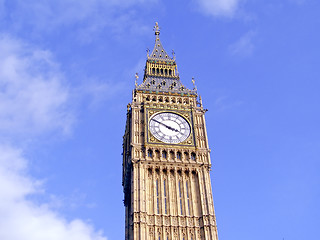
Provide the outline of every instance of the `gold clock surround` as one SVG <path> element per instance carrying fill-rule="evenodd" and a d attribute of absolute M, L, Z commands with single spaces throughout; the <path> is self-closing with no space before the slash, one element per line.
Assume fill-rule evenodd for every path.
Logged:
<path fill-rule="evenodd" d="M 192 119 L 192 112 L 190 111 L 184 110 L 176 110 L 176 111 L 169 109 L 147 109 L 146 114 L 146 119 L 148 119 L 148 121 L 145 127 L 146 127 L 147 136 L 146 137 L 146 143 L 151 144 L 166 144 L 171 145 L 190 146 L 195 146 L 194 143 L 194 135 Z M 190 127 L 190 133 L 187 139 L 179 143 L 165 143 L 161 141 L 154 137 L 150 131 L 149 126 L 150 119 L 156 114 L 161 113 L 167 113 L 165 112 L 172 113 L 179 115 L 185 119 L 188 123 Z"/>

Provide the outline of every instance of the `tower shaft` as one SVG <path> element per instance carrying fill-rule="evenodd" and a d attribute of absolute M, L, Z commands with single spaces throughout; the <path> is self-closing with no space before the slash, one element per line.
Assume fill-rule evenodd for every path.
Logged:
<path fill-rule="evenodd" d="M 204 114 L 206 112 L 197 100 L 198 96 L 195 89 L 189 90 L 183 86 L 176 71 L 176 64 L 174 59 L 168 57 L 160 42 L 159 35 L 159 28 L 156 28 L 156 42 L 154 50 L 147 60 L 143 83 L 134 89 L 132 103 L 128 105 L 126 128 L 123 140 L 123 174 L 124 202 L 126 210 L 125 235 L 125 240 L 218 240 L 216 222 L 213 203 L 210 175 L 211 162 Z M 160 50 L 163 54 L 156 55 Z"/>

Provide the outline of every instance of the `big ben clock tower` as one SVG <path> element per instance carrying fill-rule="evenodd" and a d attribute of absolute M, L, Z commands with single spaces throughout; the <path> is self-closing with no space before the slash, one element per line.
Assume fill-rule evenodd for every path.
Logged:
<path fill-rule="evenodd" d="M 218 240 L 216 222 L 213 203 L 210 175 L 211 162 L 204 115 L 206 111 L 202 105 L 201 98 L 198 102 L 197 90 L 195 86 L 192 90 L 187 88 L 181 83 L 177 69 L 175 57 L 171 58 L 164 49 L 159 38 L 160 32 L 157 22 L 155 28 L 155 45 L 153 51 L 148 54 L 145 67 L 143 81 L 140 85 L 136 82 L 132 102 L 128 107 L 125 133 L 123 139 L 123 175 L 124 203 L 126 211 L 125 226 L 125 240 Z"/>

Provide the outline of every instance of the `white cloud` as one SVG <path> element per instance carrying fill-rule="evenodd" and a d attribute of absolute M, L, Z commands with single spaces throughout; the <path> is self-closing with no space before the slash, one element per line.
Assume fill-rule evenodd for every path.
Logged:
<path fill-rule="evenodd" d="M 23 157 L 23 151 L 20 145 L 26 146 L 26 138 L 33 138 L 48 132 L 68 132 L 74 123 L 74 109 L 78 106 L 73 103 L 74 98 L 82 99 L 90 97 L 92 102 L 102 101 L 107 93 L 105 85 L 92 81 L 87 94 L 78 89 L 84 88 L 79 86 L 72 89 L 67 84 L 64 76 L 59 69 L 59 65 L 54 60 L 50 52 L 36 48 L 7 35 L 0 35 L 0 171 L 0 239 L 11 240 L 67 240 L 71 239 L 84 240 L 106 240 L 102 233 L 95 231 L 92 225 L 78 219 L 69 222 L 55 210 L 55 206 L 50 202 L 41 204 L 32 197 L 41 194 L 45 194 L 59 203 L 59 198 L 47 193 L 41 181 L 33 178 L 28 174 L 28 168 L 29 160 Z M 3 144 L 7 142 L 14 142 L 14 146 Z"/>
<path fill-rule="evenodd" d="M 39 182 L 28 175 L 27 169 L 28 161 L 22 155 L 21 151 L 9 146 L 0 145 L 0 223 L 0 239 L 11 240 L 68 240 L 72 239 L 83 240 L 106 240 L 101 231 L 96 232 L 91 225 L 78 219 L 68 221 L 51 209 L 46 204 L 38 205 L 27 199 L 32 195 L 42 192 L 43 188 Z"/>
<path fill-rule="evenodd" d="M 256 34 L 254 31 L 250 31 L 245 34 L 238 40 L 234 43 L 229 46 L 229 50 L 232 55 L 246 56 L 250 56 L 253 52 L 255 47 L 253 41 L 253 39 Z"/>
<path fill-rule="evenodd" d="M 65 132 L 69 131 L 70 126 L 72 122 L 72 117 L 67 106 L 70 95 L 69 91 L 57 66 L 52 59 L 50 52 L 36 49 L 13 38 L 3 34 L 0 38 L 0 132 L 3 134 L 23 134 L 27 133 L 32 135 L 41 132 L 54 129 L 59 129 Z"/>
<path fill-rule="evenodd" d="M 238 8 L 241 0 L 197 0 L 198 3 L 200 7 L 200 10 L 206 14 L 208 14 L 214 16 L 218 16 L 231 17 L 234 15 Z"/>
<path fill-rule="evenodd" d="M 29 34 L 39 37 L 39 33 L 54 33 L 57 31 L 61 32 L 72 27 L 72 34 L 77 36 L 81 42 L 86 43 L 92 41 L 93 37 L 107 28 L 112 34 L 117 36 L 119 32 L 127 34 L 135 29 L 144 29 L 144 23 L 138 20 L 138 13 L 133 9 L 147 3 L 148 5 L 153 4 L 159 0 L 91 0 L 87 1 L 79 0 L 57 0 L 53 1 L 49 0 L 40 1 L 34 0 L 11 0 L 15 2 L 10 9 L 10 13 L 7 8 L 7 14 L 10 14 L 10 18 L 5 19 L 10 26 L 12 31 L 21 30 L 26 27 L 30 30 Z"/>

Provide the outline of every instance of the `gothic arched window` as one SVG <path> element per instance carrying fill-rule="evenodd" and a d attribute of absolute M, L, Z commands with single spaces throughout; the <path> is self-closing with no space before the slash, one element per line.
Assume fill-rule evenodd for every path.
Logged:
<path fill-rule="evenodd" d="M 177 159 L 180 160 L 181 160 L 181 152 L 177 152 Z"/>
<path fill-rule="evenodd" d="M 155 151 L 156 157 L 157 158 L 159 159 L 160 157 L 160 151 L 158 150 Z"/>
<path fill-rule="evenodd" d="M 167 153 L 168 152 L 164 151 L 162 153 L 162 158 L 166 159 L 167 157 Z"/>
<path fill-rule="evenodd" d="M 160 195 L 159 192 L 159 182 L 157 178 L 156 183 L 156 191 L 157 205 L 157 212 L 159 215 L 160 211 L 159 196 Z"/>
<path fill-rule="evenodd" d="M 166 187 L 167 183 L 166 185 L 166 179 L 164 179 L 164 204 L 165 210 L 164 208 L 164 213 L 167 214 L 167 192 Z"/>
<path fill-rule="evenodd" d="M 188 211 L 188 215 L 190 215 L 190 199 L 189 190 L 188 181 L 186 181 L 186 193 L 187 197 L 186 195 L 187 199 L 187 202 L 188 206 L 187 207 Z"/>
<path fill-rule="evenodd" d="M 174 160 L 175 156 L 174 152 L 171 150 L 170 153 L 170 159 L 173 160 Z"/>
<path fill-rule="evenodd" d="M 180 210 L 180 214 L 182 215 L 183 214 L 182 199 L 182 189 L 181 182 L 179 179 L 178 186 L 179 190 L 179 194 L 178 198 L 179 196 Z"/>
<path fill-rule="evenodd" d="M 185 160 L 189 160 L 189 153 L 188 152 L 184 152 L 184 158 Z"/>

